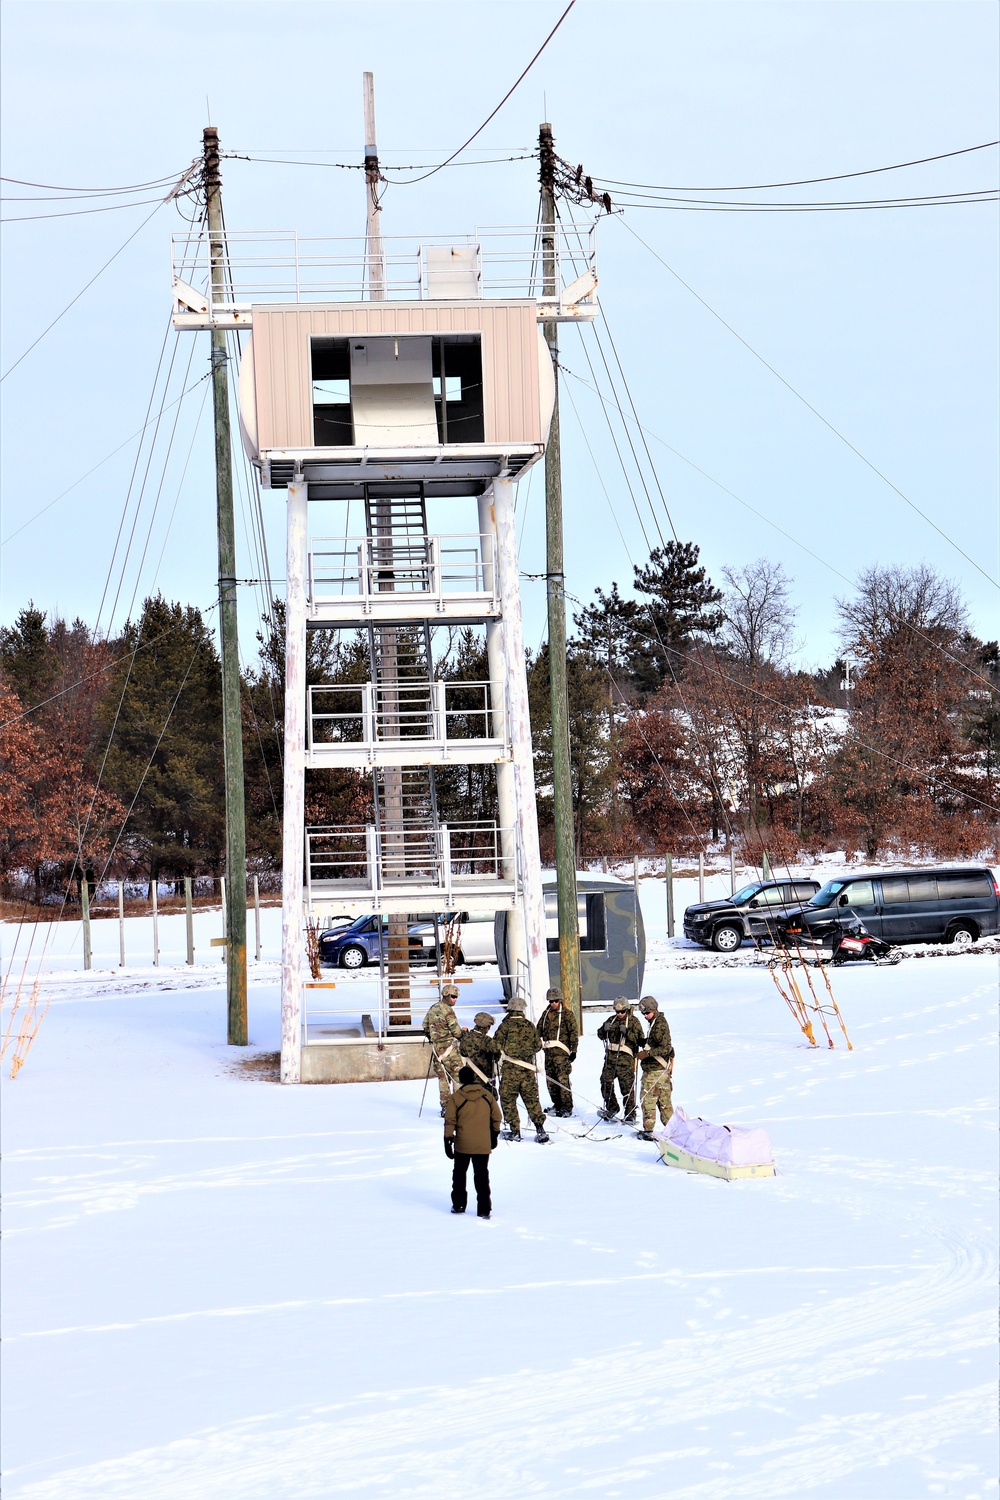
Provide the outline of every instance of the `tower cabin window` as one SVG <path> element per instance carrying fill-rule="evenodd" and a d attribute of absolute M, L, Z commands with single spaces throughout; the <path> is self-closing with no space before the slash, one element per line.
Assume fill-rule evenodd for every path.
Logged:
<path fill-rule="evenodd" d="M 402 447 L 467 444 L 484 442 L 484 420 L 481 346 L 479 334 L 437 336 L 360 336 L 350 339 L 319 338 L 312 340 L 312 390 L 314 441 L 317 447 L 353 446 Z"/>

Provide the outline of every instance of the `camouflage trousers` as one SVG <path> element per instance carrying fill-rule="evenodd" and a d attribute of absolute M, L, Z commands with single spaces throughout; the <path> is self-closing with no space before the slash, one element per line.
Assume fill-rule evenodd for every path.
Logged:
<path fill-rule="evenodd" d="M 605 1063 L 601 1073 L 600 1086 L 605 1109 L 613 1113 L 617 1113 L 618 1105 L 615 1089 L 616 1082 L 621 1093 L 623 1113 L 627 1116 L 635 1112 L 635 1061 L 626 1053 L 616 1053 L 609 1050 L 606 1055 Z"/>
<path fill-rule="evenodd" d="M 520 1132 L 520 1120 L 517 1102 L 521 1098 L 528 1115 L 537 1130 L 544 1128 L 545 1117 L 540 1105 L 536 1072 L 517 1065 L 507 1064 L 503 1065 L 499 1089 L 499 1100 L 508 1129 Z"/>
<path fill-rule="evenodd" d="M 659 1106 L 660 1118 L 663 1125 L 668 1123 L 673 1114 L 672 1101 L 672 1080 L 669 1070 L 657 1068 L 647 1071 L 642 1077 L 642 1109 L 644 1130 L 651 1131 L 656 1122 L 657 1105 Z"/>
<path fill-rule="evenodd" d="M 567 1054 L 559 1052 L 555 1049 L 547 1049 L 545 1055 L 545 1067 L 546 1083 L 554 1110 L 568 1112 L 573 1109 L 573 1101 L 571 1085 L 571 1071 L 572 1065 Z"/>
<path fill-rule="evenodd" d="M 451 1093 L 453 1086 L 457 1087 L 458 1074 L 466 1059 L 460 1054 L 456 1043 L 454 1050 L 442 1060 L 436 1053 L 432 1051 L 432 1068 L 438 1081 L 441 1104 L 444 1105 Z"/>

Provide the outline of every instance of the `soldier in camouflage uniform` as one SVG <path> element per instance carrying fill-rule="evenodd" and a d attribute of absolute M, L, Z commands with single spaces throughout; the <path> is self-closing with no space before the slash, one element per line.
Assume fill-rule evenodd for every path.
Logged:
<path fill-rule="evenodd" d="M 571 1068 L 577 1053 L 579 1032 L 575 1017 L 564 1001 L 560 990 L 551 987 L 547 993 L 547 1005 L 537 1025 L 544 1049 L 546 1082 L 552 1102 L 552 1113 L 560 1117 L 572 1115 L 573 1101 L 571 1086 Z"/>
<path fill-rule="evenodd" d="M 496 1040 L 488 1034 L 494 1023 L 493 1015 L 481 1011 L 474 1017 L 474 1029 L 464 1032 L 459 1045 L 462 1056 L 473 1070 L 479 1082 L 496 1093 L 495 1080 L 496 1070 L 499 1064 L 501 1050 Z"/>
<path fill-rule="evenodd" d="M 501 1052 L 501 1072 L 499 1098 L 508 1127 L 507 1139 L 520 1141 L 520 1122 L 517 1101 L 520 1096 L 536 1131 L 536 1141 L 546 1144 L 550 1139 L 544 1129 L 545 1117 L 540 1105 L 534 1059 L 542 1044 L 536 1027 L 524 1015 L 524 1001 L 515 995 L 508 1004 L 508 1013 L 498 1028 L 495 1040 Z"/>
<path fill-rule="evenodd" d="M 636 1059 L 645 1039 L 639 1022 L 631 1013 L 626 999 L 617 999 L 614 1003 L 614 1015 L 600 1026 L 596 1035 L 605 1042 L 605 1061 L 599 1082 L 605 1107 L 598 1113 L 605 1119 L 613 1119 L 617 1114 L 619 1108 L 615 1090 L 616 1081 L 621 1093 L 624 1118 L 626 1122 L 634 1122 L 636 1114 L 635 1083 Z"/>
<path fill-rule="evenodd" d="M 674 1054 L 669 1026 L 664 1015 L 660 1013 L 657 1001 L 652 996 L 644 996 L 640 1002 L 639 1009 L 649 1025 L 644 1047 L 639 1053 L 642 1071 L 642 1101 L 643 1129 L 638 1134 L 641 1139 L 652 1140 L 658 1105 L 662 1124 L 666 1126 L 672 1115 L 672 1071 Z"/>
<path fill-rule="evenodd" d="M 444 984 L 441 991 L 441 998 L 430 1007 L 426 1013 L 423 1028 L 432 1048 L 432 1067 L 438 1080 L 442 1118 L 444 1115 L 445 1105 L 463 1062 L 459 1047 L 463 1032 L 454 1014 L 454 1007 L 458 997 L 458 987 L 452 984 Z"/>

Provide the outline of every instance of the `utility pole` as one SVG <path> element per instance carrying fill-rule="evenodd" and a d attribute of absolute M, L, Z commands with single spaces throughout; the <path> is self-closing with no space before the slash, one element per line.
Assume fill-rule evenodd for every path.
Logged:
<path fill-rule="evenodd" d="M 568 714 L 565 587 L 558 384 L 558 324 L 554 319 L 544 322 L 544 336 L 551 355 L 555 388 L 555 401 L 545 457 L 546 532 L 546 570 L 554 816 L 561 990 L 577 1021 L 582 1024 L 579 929 Z M 555 160 L 551 124 L 542 123 L 539 135 L 543 272 L 543 297 L 554 302 L 558 296 L 554 178 Z"/>
<path fill-rule="evenodd" d="M 224 330 L 212 327 L 211 336 L 211 362 L 213 382 L 216 455 L 219 570 L 219 619 L 221 647 L 226 828 L 226 886 L 227 1040 L 230 1045 L 247 1046 L 246 871 L 244 779 L 237 621 L 237 588 L 226 337 Z M 209 235 L 213 301 L 222 299 L 225 292 L 224 240 L 218 131 L 212 126 L 204 128 L 204 178 Z"/>
<path fill-rule="evenodd" d="M 386 295 L 384 249 L 382 241 L 379 196 L 380 169 L 377 150 L 373 72 L 364 72 L 363 79 L 365 145 L 364 167 L 366 180 L 367 230 L 367 257 L 369 296 L 371 300 L 384 300 Z"/>

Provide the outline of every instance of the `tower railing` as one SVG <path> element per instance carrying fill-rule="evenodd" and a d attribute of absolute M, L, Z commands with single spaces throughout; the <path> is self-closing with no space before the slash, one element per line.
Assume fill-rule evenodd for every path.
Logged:
<path fill-rule="evenodd" d="M 456 760 L 461 761 L 462 750 L 502 747 L 506 743 L 504 706 L 492 707 L 490 682 L 444 681 L 423 682 L 401 680 L 388 689 L 379 689 L 375 684 L 313 685 L 309 687 L 307 748 L 318 758 L 349 761 L 363 755 L 374 755 L 377 749 L 454 751 Z"/>
<path fill-rule="evenodd" d="M 224 266 L 224 294 L 212 290 L 209 232 L 178 231 L 171 236 L 171 265 L 175 284 L 201 294 L 210 312 L 248 311 L 253 304 L 325 301 L 363 301 L 368 295 L 368 257 L 365 237 L 305 237 L 292 230 L 229 231 L 219 248 Z M 379 266 L 384 269 L 384 300 L 473 300 L 480 297 L 504 300 L 538 297 L 541 289 L 541 250 L 537 224 L 476 229 L 471 235 L 383 236 Z M 551 251 L 546 247 L 546 268 L 555 267 L 555 297 L 580 278 L 581 271 L 596 274 L 596 221 L 586 226 L 556 224 Z M 452 268 L 440 252 L 456 251 Z"/>
<path fill-rule="evenodd" d="M 494 894 L 508 896 L 518 889 L 518 877 L 505 866 L 502 847 L 504 831 L 493 821 L 477 821 L 447 825 L 381 830 L 370 824 L 306 829 L 306 869 L 308 898 L 369 897 L 377 910 L 380 896 L 405 895 L 409 889 L 422 900 L 440 897 L 446 910 L 457 896 L 489 887 Z"/>
<path fill-rule="evenodd" d="M 493 581 L 496 577 L 496 538 L 490 535 L 456 534 L 413 537 L 315 538 L 310 545 L 308 573 L 309 607 L 314 616 L 356 614 L 359 606 L 365 615 L 383 612 L 399 618 L 416 596 L 444 612 L 449 604 L 458 603 L 481 606 L 487 615 L 498 611 L 500 601 Z"/>

